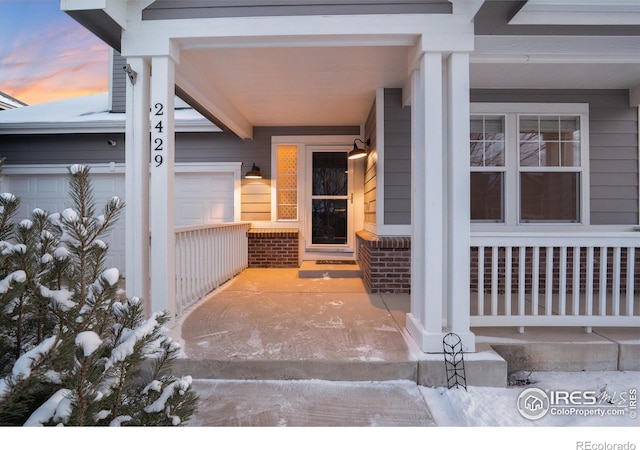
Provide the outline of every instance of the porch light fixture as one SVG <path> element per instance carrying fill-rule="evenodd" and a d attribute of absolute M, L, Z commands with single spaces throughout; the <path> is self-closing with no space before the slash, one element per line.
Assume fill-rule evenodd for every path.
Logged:
<path fill-rule="evenodd" d="M 366 147 L 370 146 L 371 140 L 368 138 L 366 142 L 358 138 L 354 140 L 353 148 L 348 155 L 348 159 L 359 159 L 367 156 L 367 152 Z M 359 148 L 357 144 L 357 140 L 365 145 L 365 148 Z"/>
<path fill-rule="evenodd" d="M 245 176 L 245 178 L 250 179 L 262 179 L 262 175 L 259 168 L 253 162 L 252 168 Z"/>

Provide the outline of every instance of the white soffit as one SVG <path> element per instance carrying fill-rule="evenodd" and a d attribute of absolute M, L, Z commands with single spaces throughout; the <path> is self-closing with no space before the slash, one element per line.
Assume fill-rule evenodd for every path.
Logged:
<path fill-rule="evenodd" d="M 401 87 L 406 83 L 408 54 L 408 47 L 378 47 L 242 48 L 188 49 L 181 52 L 181 64 L 190 64 L 210 80 L 211 87 L 223 92 L 227 100 L 254 126 L 357 125 L 364 122 L 374 101 L 376 89 L 381 86 L 390 87 Z"/>
<path fill-rule="evenodd" d="M 640 0 L 529 0 L 511 20 L 509 25 L 640 25 Z"/>

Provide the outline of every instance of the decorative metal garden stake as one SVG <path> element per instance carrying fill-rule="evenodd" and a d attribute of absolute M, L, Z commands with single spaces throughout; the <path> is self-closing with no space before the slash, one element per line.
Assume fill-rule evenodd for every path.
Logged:
<path fill-rule="evenodd" d="M 463 350 L 461 338 L 456 333 L 449 333 L 444 336 L 443 341 L 444 354 L 447 383 L 449 389 L 462 386 L 467 391 L 466 382 L 466 376 L 465 372 Z"/>

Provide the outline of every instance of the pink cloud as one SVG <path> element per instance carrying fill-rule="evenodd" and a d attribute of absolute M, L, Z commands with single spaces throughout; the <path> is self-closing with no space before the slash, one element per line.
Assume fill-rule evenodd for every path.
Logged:
<path fill-rule="evenodd" d="M 0 55 L 0 68 L 6 76 L 0 85 L 1 90 L 28 104 L 34 104 L 106 91 L 108 87 L 108 47 L 82 27 L 72 29 L 57 27 L 51 27 L 40 31 L 37 36 L 31 35 L 16 40 L 11 47 L 4 55 Z"/>

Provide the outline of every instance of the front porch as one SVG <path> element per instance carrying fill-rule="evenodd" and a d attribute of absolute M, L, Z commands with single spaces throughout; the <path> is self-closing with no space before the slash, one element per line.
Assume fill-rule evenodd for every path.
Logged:
<path fill-rule="evenodd" d="M 247 269 L 188 309 L 173 330 L 183 344 L 185 357 L 176 361 L 175 370 L 200 379 L 268 379 L 272 380 L 317 379 L 340 381 L 364 381 L 409 380 L 425 386 L 446 385 L 443 354 L 424 354 L 407 334 L 405 320 L 410 308 L 410 296 L 406 294 L 369 294 L 361 278 L 299 278 L 297 269 Z M 581 327 L 556 327 L 528 328 L 521 334 L 516 327 L 473 328 L 476 338 L 476 352 L 465 354 L 467 384 L 479 386 L 507 386 L 509 372 L 520 370 L 550 370 L 569 371 L 592 370 L 639 370 L 640 343 L 636 328 L 594 328 L 589 334 Z"/>

